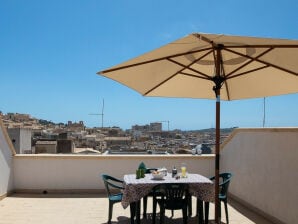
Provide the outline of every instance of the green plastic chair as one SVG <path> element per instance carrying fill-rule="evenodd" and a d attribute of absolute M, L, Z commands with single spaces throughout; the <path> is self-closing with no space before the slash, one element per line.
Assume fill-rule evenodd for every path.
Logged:
<path fill-rule="evenodd" d="M 143 218 L 146 219 L 147 217 L 147 205 L 148 197 L 152 197 L 153 195 L 151 191 L 149 194 L 143 197 Z M 147 168 L 144 162 L 141 162 L 138 167 L 138 169 L 143 169 L 145 174 L 149 174 L 153 171 L 155 171 L 158 169 L 156 168 Z"/>
<path fill-rule="evenodd" d="M 188 189 L 188 184 L 181 184 L 183 183 L 175 184 L 171 183 L 167 183 L 165 184 L 161 184 L 154 187 L 153 192 L 153 212 L 152 223 L 155 224 L 156 214 L 156 210 L 157 204 L 159 204 L 160 210 L 160 224 L 164 224 L 165 211 L 166 209 L 171 210 L 178 210 L 182 209 L 183 215 L 183 224 L 187 224 L 187 217 L 188 219 L 187 212 L 189 199 L 190 195 Z"/>
<path fill-rule="evenodd" d="M 148 197 L 153 197 L 153 192 L 150 192 L 149 194 L 143 197 L 143 218 L 145 218 L 146 220 L 147 216 L 147 205 Z M 146 168 L 145 173 L 145 174 L 149 174 L 153 171 L 155 171 L 158 169 L 156 168 Z"/>
<path fill-rule="evenodd" d="M 219 174 L 220 181 L 219 184 L 219 194 L 220 206 L 222 201 L 223 202 L 225 207 L 226 218 L 226 222 L 227 224 L 229 223 L 228 212 L 227 202 L 228 198 L 228 190 L 230 182 L 232 175 L 231 173 L 223 173 Z M 205 202 L 205 224 L 209 223 L 208 222 L 209 216 L 209 202 Z M 215 178 L 216 177 L 211 177 L 210 180 L 214 180 Z M 221 205 L 219 211 L 220 213 L 221 211 Z"/>
<path fill-rule="evenodd" d="M 110 176 L 106 174 L 103 174 L 101 175 L 104 182 L 107 193 L 107 194 L 109 201 L 109 206 L 108 223 L 110 224 L 111 222 L 113 210 L 113 205 L 116 203 L 121 202 L 123 194 L 123 193 L 120 191 L 124 189 L 123 186 L 123 181 L 114 177 Z M 131 218 L 133 218 L 132 216 Z"/>

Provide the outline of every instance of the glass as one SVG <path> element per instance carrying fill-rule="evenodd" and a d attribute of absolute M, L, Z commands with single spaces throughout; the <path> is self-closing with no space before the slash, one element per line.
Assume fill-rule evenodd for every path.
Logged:
<path fill-rule="evenodd" d="M 186 176 L 186 165 L 187 164 L 183 163 L 181 165 L 181 177 L 185 178 Z"/>

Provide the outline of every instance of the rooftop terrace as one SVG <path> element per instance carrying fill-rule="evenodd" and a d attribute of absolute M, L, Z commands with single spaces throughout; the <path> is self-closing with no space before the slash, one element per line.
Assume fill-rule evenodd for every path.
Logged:
<path fill-rule="evenodd" d="M 19 223 L 107 223 L 107 199 L 104 193 L 104 186 L 99 174 L 106 173 L 122 179 L 124 174 L 133 173 L 138 165 L 142 160 L 148 167 L 165 167 L 169 169 L 182 163 L 186 163 L 189 172 L 210 176 L 214 176 L 214 155 L 78 155 L 27 155 L 15 154 L 12 144 L 0 119 L 0 218 L 0 224 Z M 232 172 L 233 176 L 229 190 L 230 200 L 229 208 L 231 223 L 257 223 L 296 224 L 298 219 L 297 206 L 298 193 L 297 189 L 298 183 L 297 173 L 298 167 L 298 128 L 266 128 L 264 129 L 237 129 L 232 134 L 222 145 L 220 163 L 221 163 L 220 172 Z M 119 203 L 115 207 L 113 221 L 120 223 L 129 223 L 129 209 L 124 210 Z M 196 223 L 196 217 L 191 217 L 190 223 Z M 177 218 L 181 216 L 180 212 L 176 212 Z M 210 218 L 215 214 L 211 210 Z M 49 194 L 42 194 L 45 190 Z M 148 221 L 142 223 L 152 223 Z M 148 209 L 152 208 L 149 204 Z"/>

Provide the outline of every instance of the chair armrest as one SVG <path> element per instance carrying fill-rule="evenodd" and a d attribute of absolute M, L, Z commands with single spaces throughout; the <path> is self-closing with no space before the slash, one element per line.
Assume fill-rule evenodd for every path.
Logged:
<path fill-rule="evenodd" d="M 225 185 L 226 183 L 230 181 L 230 178 L 226 180 L 219 184 L 219 186 Z"/>
<path fill-rule="evenodd" d="M 123 191 L 124 188 L 125 187 L 114 184 L 110 182 L 108 182 L 109 185 L 113 187 L 118 189 L 122 189 Z"/>
<path fill-rule="evenodd" d="M 124 181 L 114 177 L 110 176 L 109 177 L 108 181 L 107 179 L 106 181 L 109 186 L 119 189 L 124 189 Z M 119 183 L 120 184 L 122 185 L 120 187 Z M 118 182 L 119 184 L 117 184 Z"/>
<path fill-rule="evenodd" d="M 114 177 L 110 177 L 110 180 L 121 183 L 125 182 L 124 181 Z"/>

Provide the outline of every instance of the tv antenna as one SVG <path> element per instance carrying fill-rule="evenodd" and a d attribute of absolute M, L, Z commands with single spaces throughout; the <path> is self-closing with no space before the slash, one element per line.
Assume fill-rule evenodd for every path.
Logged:
<path fill-rule="evenodd" d="M 264 96 L 263 101 L 263 129 L 265 127 L 265 123 L 266 113 L 266 100 L 264 99 L 266 99 Z"/>
<path fill-rule="evenodd" d="M 101 116 L 101 126 L 103 129 L 104 115 L 104 100 L 103 98 L 102 104 L 102 108 L 101 113 L 96 113 L 98 114 L 94 113 L 88 114 L 91 115 Z"/>

